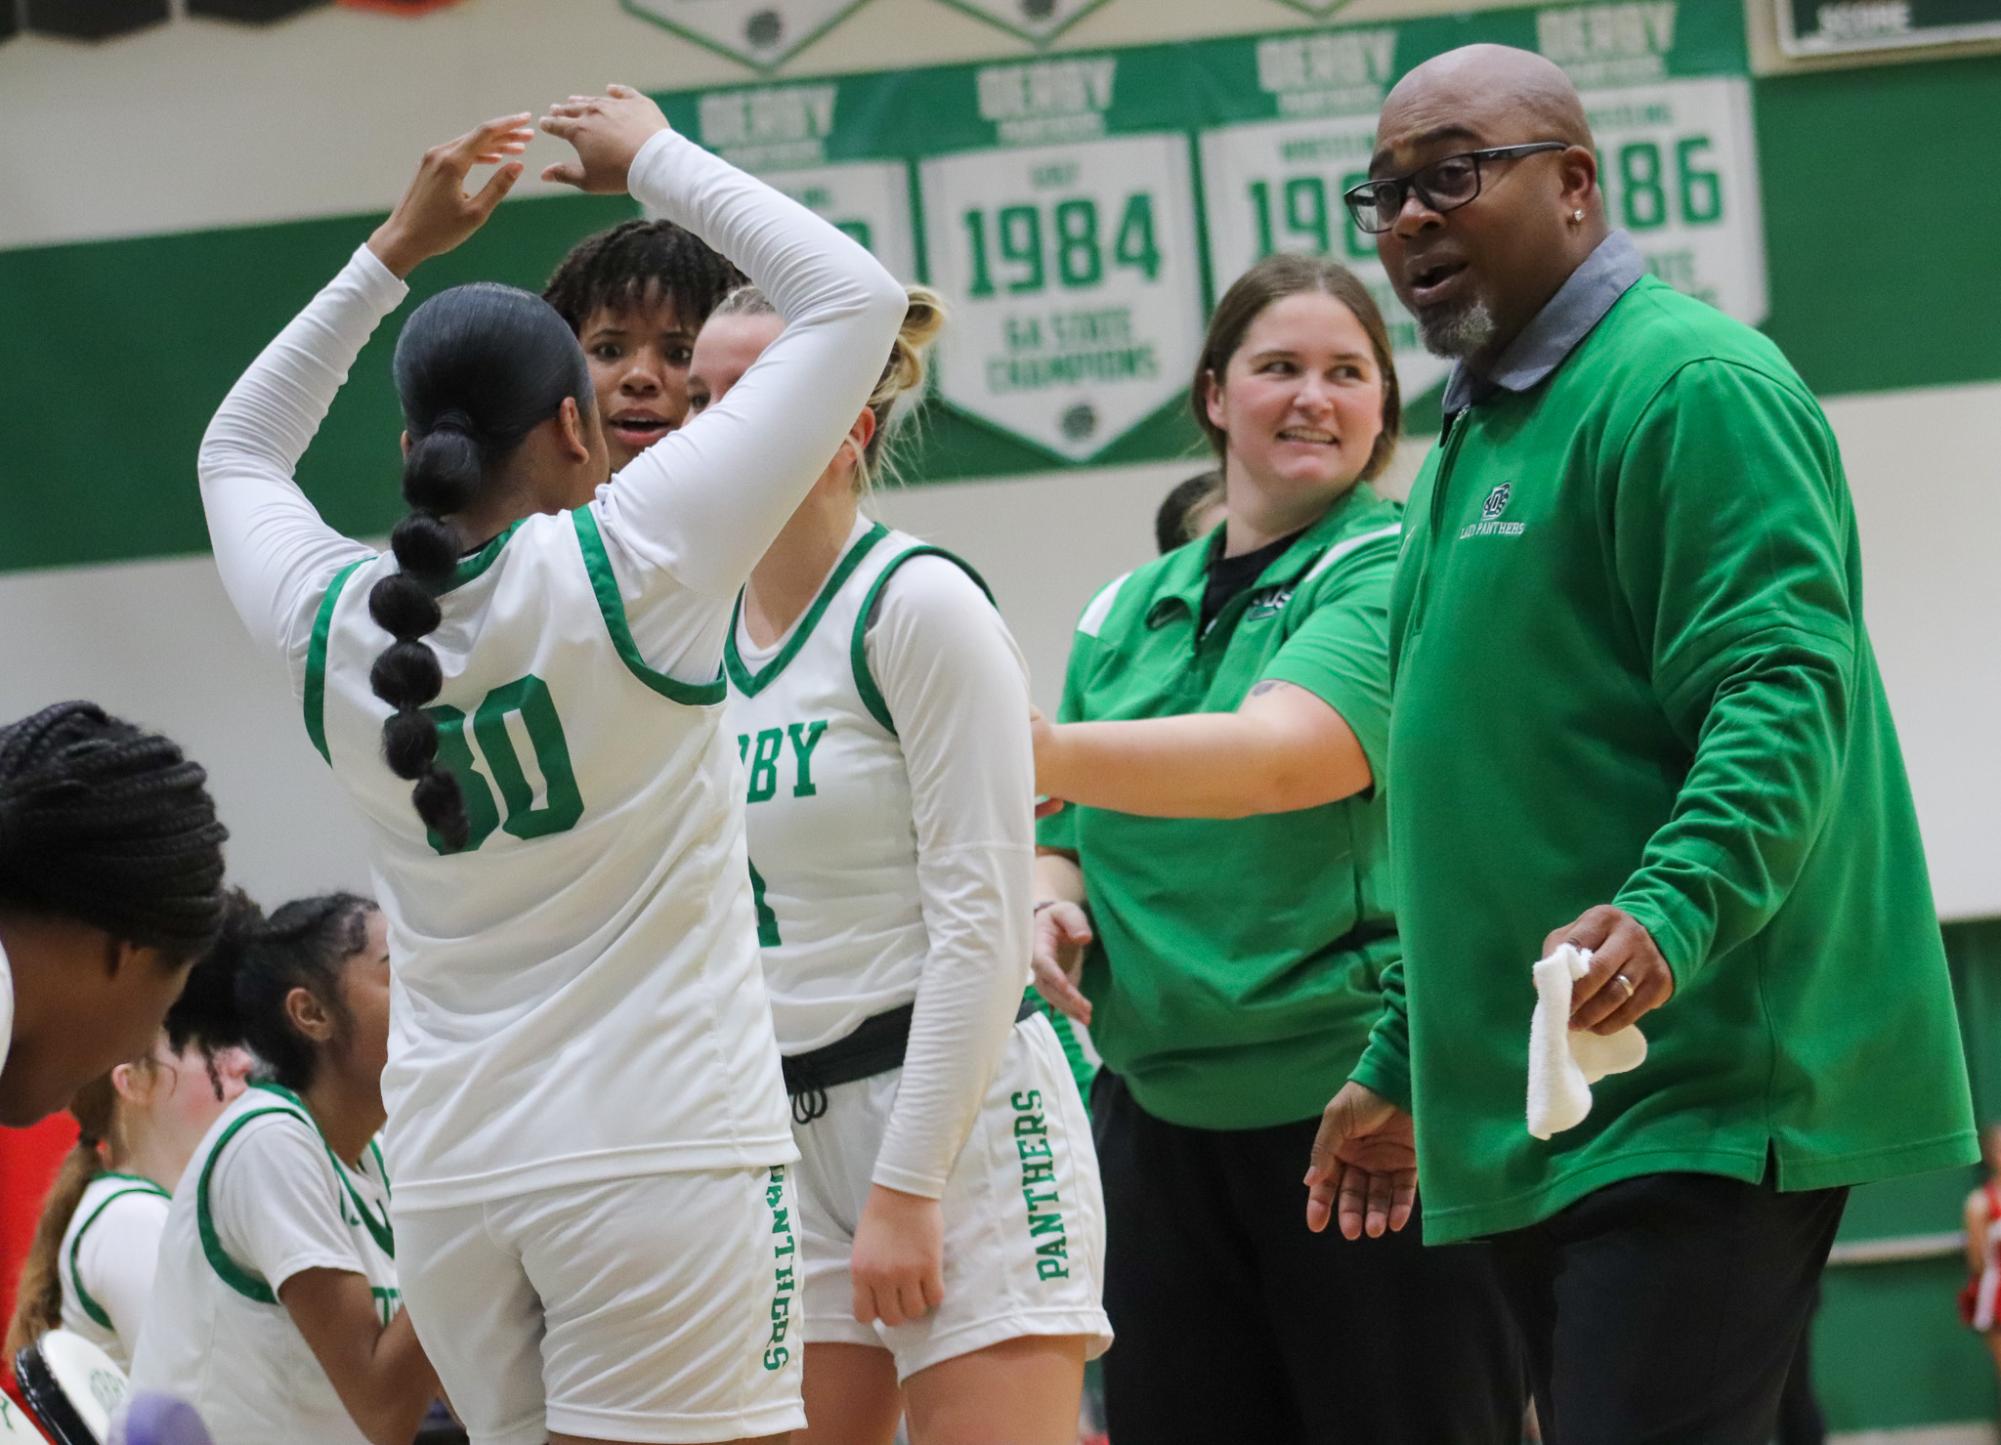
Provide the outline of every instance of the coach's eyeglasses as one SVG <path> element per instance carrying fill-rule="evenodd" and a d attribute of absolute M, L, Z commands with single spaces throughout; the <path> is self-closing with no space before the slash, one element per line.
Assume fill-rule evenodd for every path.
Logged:
<path fill-rule="evenodd" d="M 1409 193 L 1413 191 L 1430 210 L 1442 213 L 1467 205 L 1480 194 L 1482 183 L 1481 163 L 1570 148 L 1567 142 L 1543 141 L 1462 152 L 1439 158 L 1403 176 L 1365 182 L 1346 191 L 1343 197 L 1357 226 L 1366 234 L 1388 233 L 1400 215 Z"/>

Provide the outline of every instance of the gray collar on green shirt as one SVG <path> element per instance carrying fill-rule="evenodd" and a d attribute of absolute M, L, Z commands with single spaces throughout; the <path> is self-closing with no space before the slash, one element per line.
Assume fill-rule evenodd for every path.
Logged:
<path fill-rule="evenodd" d="M 1645 265 L 1628 232 L 1614 229 L 1573 273 L 1508 347 L 1488 375 L 1476 375 L 1463 362 L 1454 367 L 1441 407 L 1448 417 L 1486 398 L 1499 388 L 1522 393 L 1541 383 L 1569 356 L 1618 300 L 1645 272 Z"/>

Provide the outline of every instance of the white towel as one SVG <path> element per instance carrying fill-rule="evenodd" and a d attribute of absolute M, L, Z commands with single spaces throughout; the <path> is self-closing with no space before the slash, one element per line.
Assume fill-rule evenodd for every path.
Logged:
<path fill-rule="evenodd" d="M 1532 1135 L 1544 1140 L 1583 1121 L 1592 1105 L 1590 1085 L 1609 1074 L 1627 1072 L 1644 1061 L 1648 1045 L 1637 1026 L 1628 1026 L 1608 1036 L 1568 1028 L 1574 982 L 1589 970 L 1591 953 L 1567 944 L 1532 967 L 1537 1000 L 1530 1026 L 1527 1098 L 1527 1128 Z"/>

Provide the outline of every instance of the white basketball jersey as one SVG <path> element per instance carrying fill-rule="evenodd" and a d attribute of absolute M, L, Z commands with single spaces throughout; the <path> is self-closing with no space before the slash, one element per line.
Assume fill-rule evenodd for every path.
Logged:
<path fill-rule="evenodd" d="M 120 1338 L 112 1315 L 97 1297 L 84 1262 L 83 1245 L 86 1237 L 121 1230 L 134 1231 L 136 1246 L 148 1239 L 155 1245 L 171 1200 L 171 1192 L 141 1175 L 109 1170 L 93 1178 L 85 1188 L 59 1245 L 62 1326 L 104 1350 L 120 1368 L 129 1371 L 134 1340 Z M 100 1291 L 107 1281 L 97 1280 Z"/>
<path fill-rule="evenodd" d="M 865 636 L 872 609 L 897 567 L 914 556 L 950 555 L 864 517 L 811 607 L 773 649 L 752 649 L 739 609 L 725 650 L 730 692 L 728 720 L 747 778 L 747 830 L 764 968 L 780 1050 L 790 1056 L 839 1040 L 868 1017 L 913 1002 L 930 946 L 921 903 L 910 780 L 894 724 L 868 667 Z"/>
<path fill-rule="evenodd" d="M 443 624 L 423 640 L 439 655 L 444 689 L 428 710 L 440 726 L 439 760 L 460 778 L 472 837 L 456 852 L 429 835 L 411 804 L 411 787 L 381 760 L 381 726 L 391 710 L 373 695 L 368 673 L 391 639 L 368 615 L 369 589 L 396 566 L 389 556 L 357 562 L 329 587 L 312 635 L 303 691 L 308 730 L 366 817 L 393 956 L 392 1038 L 384 1092 L 399 1208 L 444 1205 L 649 1172 L 767 1166 L 795 1158 L 759 965 L 732 740 L 722 729 L 724 682 L 680 682 L 648 668 L 629 630 L 626 607 L 716 608 L 663 576 L 622 592 L 592 506 L 527 518 L 464 561 L 440 596 Z"/>
<path fill-rule="evenodd" d="M 265 1229 L 287 1230 L 290 1202 L 304 1196 L 325 1216 L 300 1233 L 310 1239 L 343 1239 L 338 1267 L 328 1255 L 313 1254 L 311 1266 L 359 1272 L 369 1283 L 381 1324 L 386 1326 L 400 1307 L 389 1213 L 390 1179 L 378 1148 L 371 1143 L 359 1170 L 335 1161 L 316 1125 L 294 1094 L 263 1083 L 248 1089 L 219 1116 L 191 1158 L 170 1207 L 142 1336 L 134 1353 L 134 1388 L 170 1391 L 196 1406 L 219 1445 L 365 1445 L 366 1440 L 272 1286 L 249 1261 L 230 1254 L 211 1207 L 216 1171 L 254 1130 L 295 1130 L 309 1140 L 295 1180 L 270 1179 L 261 1159 L 248 1160 L 244 1186 L 256 1192 Z"/>

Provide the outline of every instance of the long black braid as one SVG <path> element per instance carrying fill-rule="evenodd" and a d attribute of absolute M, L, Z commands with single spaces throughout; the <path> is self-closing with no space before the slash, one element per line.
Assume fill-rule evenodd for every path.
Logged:
<path fill-rule="evenodd" d="M 69 701 L 0 728 L 0 904 L 76 920 L 138 946 L 158 948 L 176 962 L 199 955 L 213 942 L 224 920 L 224 829 L 206 786 L 206 772 L 169 739 L 110 716 L 92 702 Z"/>
<path fill-rule="evenodd" d="M 578 335 L 598 309 L 629 310 L 657 297 L 671 302 L 679 324 L 691 334 L 699 328 L 722 297 L 746 282 L 735 266 L 692 233 L 666 220 L 633 220 L 585 238 L 572 249 L 553 273 L 542 295 Z"/>
<path fill-rule="evenodd" d="M 438 656 L 424 640 L 443 620 L 437 595 L 449 581 L 467 541 L 452 520 L 497 483 L 510 456 L 533 429 L 553 417 L 568 397 L 586 418 L 595 414 L 589 370 L 576 339 L 549 304 L 525 291 L 489 282 L 454 287 L 423 303 L 406 322 L 394 354 L 393 369 L 410 440 L 401 490 L 411 510 L 395 527 L 390 541 L 399 570 L 376 581 L 369 595 L 370 617 L 396 640 L 373 663 L 370 682 L 376 695 L 396 709 L 383 726 L 384 759 L 396 775 L 414 782 L 413 803 L 424 823 L 453 851 L 464 846 L 471 832 L 458 779 L 437 762 L 438 728 L 425 706 L 439 695 L 443 680 Z"/>

